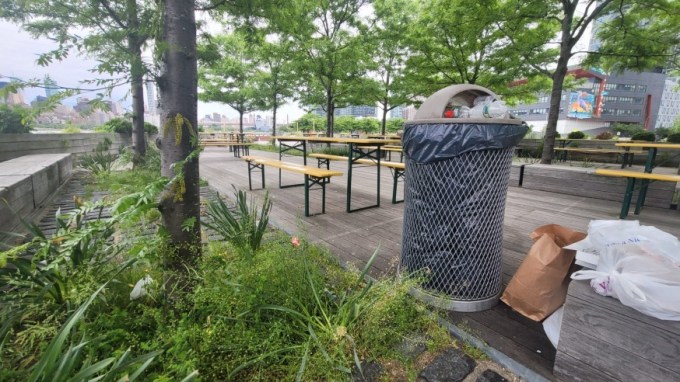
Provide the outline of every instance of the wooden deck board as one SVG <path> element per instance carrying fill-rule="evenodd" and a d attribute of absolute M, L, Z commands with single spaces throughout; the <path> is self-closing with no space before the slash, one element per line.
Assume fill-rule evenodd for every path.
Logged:
<path fill-rule="evenodd" d="M 363 267 L 379 244 L 381 252 L 371 271 L 373 277 L 396 272 L 400 254 L 404 204 L 391 204 L 392 175 L 386 168 L 381 171 L 381 206 L 349 214 L 345 212 L 346 202 L 347 164 L 340 162 L 331 162 L 331 169 L 344 172 L 345 176 L 333 178 L 327 189 L 326 214 L 303 218 L 303 194 L 301 188 L 278 189 L 278 170 L 266 169 L 266 184 L 274 200 L 271 220 L 274 225 L 292 234 L 300 235 L 303 231 L 313 242 L 325 245 L 341 262 L 354 264 L 358 268 Z M 507 283 L 523 259 L 532 243 L 529 237 L 530 232 L 541 225 L 554 223 L 585 232 L 589 221 L 595 219 L 616 219 L 620 211 L 620 201 L 612 201 L 513 187 L 509 187 L 506 205 L 503 241 L 503 282 Z M 555 379 L 552 373 L 555 351 L 543 332 L 541 324 L 525 319 L 501 303 L 488 312 L 470 313 L 449 313 L 449 319 L 455 323 L 466 322 L 465 326 L 485 342 L 548 379 Z M 231 194 L 231 184 L 246 190 L 248 185 L 246 162 L 215 149 L 205 149 L 200 158 L 201 174 L 221 194 Z M 354 169 L 353 176 L 352 208 L 375 203 L 375 166 Z M 645 207 L 641 215 L 635 217 L 643 224 L 655 226 L 676 236 L 680 236 L 680 211 Z M 283 183 L 299 183 L 302 177 L 283 172 Z M 314 208 L 319 206 L 320 198 L 313 191 L 310 195 Z M 277 154 L 257 151 L 257 155 L 266 155 L 279 159 Z M 283 159 L 301 163 L 301 158 L 287 157 Z M 399 184 L 398 198 L 403 195 L 403 184 Z M 253 177 L 254 185 L 259 186 L 259 177 Z M 252 192 L 256 195 L 264 195 L 264 190 Z"/>

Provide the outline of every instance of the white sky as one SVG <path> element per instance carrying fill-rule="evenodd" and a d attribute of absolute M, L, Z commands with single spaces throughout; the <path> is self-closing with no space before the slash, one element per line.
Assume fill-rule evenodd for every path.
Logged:
<path fill-rule="evenodd" d="M 23 80 L 42 79 L 47 74 L 61 86 L 70 87 L 82 87 L 91 88 L 91 85 L 80 85 L 79 80 L 101 78 L 101 76 L 89 72 L 96 64 L 95 60 L 80 56 L 74 55 L 61 62 L 55 62 L 47 67 L 40 66 L 35 62 L 40 54 L 48 51 L 57 44 L 47 39 L 35 39 L 16 25 L 0 20 L 0 51 L 2 55 L 0 62 L 0 78 L 7 77 L 15 77 Z M 218 113 L 232 117 L 238 116 L 238 113 L 226 105 L 215 103 L 205 103 L 199 101 L 198 108 L 199 120 L 206 114 Z M 280 123 L 285 123 L 287 119 L 291 122 L 305 113 L 295 104 L 288 104 L 279 109 L 277 118 Z M 111 99 L 122 103 L 124 107 L 129 108 L 130 102 L 127 85 L 114 89 Z M 23 94 L 26 102 L 30 103 L 36 96 L 45 94 L 44 89 L 24 89 Z M 85 97 L 94 98 L 97 92 L 80 94 Z M 262 115 L 271 114 L 270 110 L 256 113 Z M 72 99 L 64 102 L 72 105 L 76 102 Z"/>

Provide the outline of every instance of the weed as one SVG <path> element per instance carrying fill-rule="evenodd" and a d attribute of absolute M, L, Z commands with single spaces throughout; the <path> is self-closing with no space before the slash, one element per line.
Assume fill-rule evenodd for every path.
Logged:
<path fill-rule="evenodd" d="M 269 214 L 272 208 L 271 199 L 266 193 L 261 208 L 256 207 L 252 196 L 249 203 L 245 191 L 235 189 L 236 207 L 232 211 L 223 200 L 218 198 L 216 201 L 211 201 L 207 207 L 207 214 L 211 221 L 203 224 L 213 230 L 222 236 L 225 240 L 230 242 L 245 253 L 247 257 L 252 257 L 259 248 L 261 244 L 263 236 L 267 229 L 269 218 Z"/>

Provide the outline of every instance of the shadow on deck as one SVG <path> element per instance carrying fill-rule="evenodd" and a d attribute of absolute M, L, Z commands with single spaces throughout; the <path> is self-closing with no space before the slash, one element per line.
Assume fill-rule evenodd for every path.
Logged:
<path fill-rule="evenodd" d="M 292 235 L 303 235 L 311 241 L 325 246 L 344 263 L 362 267 L 380 245 L 380 253 L 370 273 L 377 276 L 395 273 L 399 262 L 403 219 L 403 204 L 391 204 L 392 180 L 389 170 L 383 169 L 381 176 L 381 207 L 350 213 L 345 213 L 346 177 L 334 178 L 327 188 L 326 214 L 303 218 L 304 194 L 301 188 L 278 189 L 278 169 L 266 169 L 266 183 L 273 200 L 272 224 Z M 620 209 L 620 201 L 610 201 L 513 187 L 509 187 L 506 205 L 503 248 L 503 282 L 507 283 L 523 259 L 532 243 L 528 235 L 538 226 L 555 223 L 585 232 L 590 219 L 617 219 Z M 503 303 L 499 303 L 494 309 L 476 313 L 449 313 L 449 321 L 485 343 L 508 361 L 504 366 L 514 362 L 513 372 L 529 380 L 555 380 L 552 370 L 556 351 L 544 334 L 541 324 L 527 319 L 513 311 Z M 223 195 L 232 195 L 232 184 L 247 191 L 248 185 L 247 165 L 244 161 L 230 156 L 225 149 L 208 149 L 202 152 L 200 166 L 201 176 L 208 181 L 211 187 Z M 375 202 L 375 166 L 356 169 L 353 176 L 352 206 L 370 205 Z M 654 226 L 680 237 L 680 211 L 646 207 L 638 218 L 642 224 Z M 299 182 L 301 175 L 283 172 L 283 181 L 288 184 Z M 321 202 L 317 192 L 310 192 L 311 208 L 319 210 Z M 346 171 L 346 164 L 334 162 L 331 169 Z M 256 154 L 278 158 L 278 154 L 259 152 Z M 288 157 L 287 161 L 302 163 L 302 158 Z M 256 190 L 254 195 L 261 195 L 266 191 Z M 403 195 L 400 184 L 399 196 Z"/>

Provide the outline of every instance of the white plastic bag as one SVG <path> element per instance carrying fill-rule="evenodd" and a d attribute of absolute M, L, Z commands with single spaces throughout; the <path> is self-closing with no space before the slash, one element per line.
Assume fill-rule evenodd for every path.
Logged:
<path fill-rule="evenodd" d="M 592 220 L 589 225 L 586 239 L 570 245 L 564 248 L 598 255 L 607 248 L 616 248 L 630 255 L 647 255 L 658 259 L 662 258 L 671 262 L 675 267 L 680 267 L 680 239 L 655 227 L 640 225 L 638 221 L 608 220 Z"/>
<path fill-rule="evenodd" d="M 543 321 L 543 327 L 546 334 L 548 338 L 554 347 L 557 348 L 559 342 L 560 334 L 563 319 L 564 305 L 554 312 Z"/>
<path fill-rule="evenodd" d="M 644 255 L 629 255 L 619 248 L 609 248 L 601 252 L 597 270 L 590 270 L 578 271 L 572 274 L 572 280 L 590 280 L 590 285 L 599 295 L 616 297 L 623 304 L 651 316 L 665 320 L 680 321 L 680 269 L 672 266 L 666 260 Z"/>
<path fill-rule="evenodd" d="M 150 275 L 146 275 L 145 277 L 137 281 L 133 288 L 132 292 L 130 294 L 130 300 L 135 300 L 148 294 L 147 286 L 151 285 L 154 282 Z"/>

